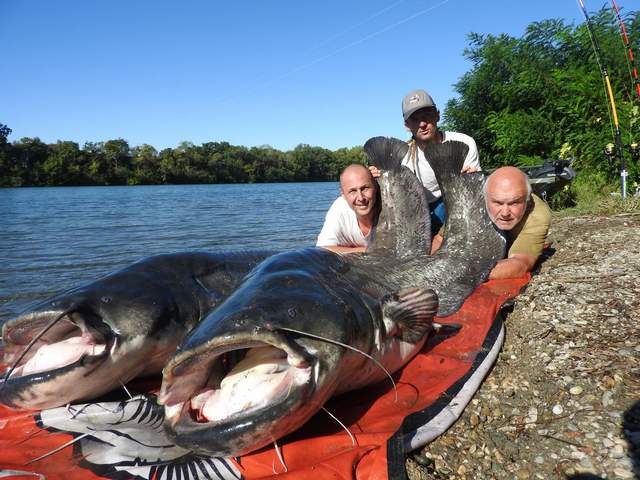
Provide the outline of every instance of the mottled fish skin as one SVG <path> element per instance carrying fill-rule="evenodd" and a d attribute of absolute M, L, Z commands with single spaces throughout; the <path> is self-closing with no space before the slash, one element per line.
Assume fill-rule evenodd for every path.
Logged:
<path fill-rule="evenodd" d="M 409 148 L 407 143 L 399 140 L 382 137 L 375 137 L 365 142 L 364 149 L 372 165 L 376 166 L 383 173 L 376 179 L 379 185 L 380 199 L 385 198 L 381 203 L 380 214 L 376 225 L 374 243 L 366 252 L 370 255 L 375 255 L 384 257 L 393 256 L 399 258 L 422 256 L 430 252 L 431 243 L 429 207 L 423 186 L 412 172 L 397 160 L 404 158 Z"/>
<path fill-rule="evenodd" d="M 382 380 L 386 376 L 380 364 L 389 372 L 397 371 L 421 349 L 430 331 L 438 306 L 434 289 L 447 298 L 446 313 L 458 307 L 477 285 L 484 280 L 504 251 L 504 240 L 483 214 L 481 177 L 459 174 L 467 147 L 457 142 L 448 142 L 429 151 L 435 169 L 441 171 L 439 178 L 451 216 L 443 250 L 433 257 L 427 254 L 430 245 L 427 203 L 416 177 L 399 165 L 405 150 L 400 139 L 375 139 L 366 150 L 374 164 L 384 167 L 389 172 L 380 179 L 385 226 L 376 238 L 382 245 L 365 254 L 338 255 L 324 249 L 304 249 L 278 254 L 264 261 L 221 306 L 204 319 L 188 336 L 165 368 L 159 400 L 166 408 L 165 430 L 177 444 L 195 451 L 216 456 L 238 456 L 264 446 L 301 426 L 333 395 Z M 245 408 L 236 409 L 226 417 L 209 422 L 194 416 L 192 399 L 205 392 L 214 400 L 222 391 L 225 355 L 257 347 L 269 347 L 281 351 L 290 365 L 281 382 L 266 399 L 255 399 Z M 492 237 L 487 245 L 481 248 L 467 241 L 476 239 L 478 232 Z M 459 216 L 470 212 L 476 215 L 470 219 Z M 402 189 L 416 194 L 417 198 L 403 194 Z M 420 235 L 410 240 L 402 237 Z"/>
<path fill-rule="evenodd" d="M 437 292 L 439 301 L 438 316 L 447 316 L 455 313 L 478 285 L 487 280 L 490 272 L 497 261 L 505 257 L 506 241 L 503 235 L 491 221 L 486 210 L 483 189 L 484 176 L 481 172 L 460 174 L 468 149 L 467 145 L 461 142 L 453 141 L 440 144 L 430 144 L 425 147 L 425 156 L 432 167 L 442 191 L 447 214 L 447 219 L 444 229 L 444 241 L 440 249 L 432 256 L 427 255 L 428 250 L 413 255 L 403 267 L 390 274 L 396 276 L 396 281 L 403 284 L 413 281 L 419 285 L 428 286 Z M 423 213 L 419 210 L 415 215 L 420 218 Z M 411 219 L 403 221 L 411 227 Z M 383 257 L 379 262 L 384 265 L 386 261 Z M 422 246 L 417 246 L 418 253 Z"/>
<path fill-rule="evenodd" d="M 256 251 L 221 253 L 191 252 L 151 256 L 84 286 L 73 289 L 44 301 L 3 325 L 4 361 L 9 366 L 19 357 L 31 340 L 56 318 L 62 318 L 31 348 L 22 365 L 42 346 L 51 349 L 58 342 L 73 336 L 103 349 L 93 356 L 90 350 L 75 361 L 61 366 L 56 364 L 56 358 L 50 358 L 54 367 L 26 375 L 19 375 L 19 370 L 0 386 L 0 403 L 19 409 L 39 409 L 56 407 L 81 400 L 96 398 L 138 376 L 158 374 L 184 337 L 200 320 L 230 294 L 248 272 L 273 252 Z"/>

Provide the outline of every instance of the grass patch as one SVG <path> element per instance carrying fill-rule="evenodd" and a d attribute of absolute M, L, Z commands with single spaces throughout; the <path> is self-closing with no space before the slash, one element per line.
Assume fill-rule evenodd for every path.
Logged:
<path fill-rule="evenodd" d="M 563 190 L 554 195 L 550 202 L 555 214 L 562 217 L 569 216 L 590 215 L 607 215 L 640 212 L 640 197 L 633 195 L 637 186 L 631 183 L 626 200 L 622 199 L 619 192 L 620 188 L 618 182 L 612 182 L 603 175 L 598 173 L 592 173 L 588 174 L 578 173 L 574 181 Z"/>

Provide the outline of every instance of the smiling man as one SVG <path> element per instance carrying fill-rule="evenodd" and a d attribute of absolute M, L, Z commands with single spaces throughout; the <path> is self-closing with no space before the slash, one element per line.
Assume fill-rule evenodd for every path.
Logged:
<path fill-rule="evenodd" d="M 491 219 L 498 228 L 504 231 L 507 238 L 508 257 L 499 261 L 490 274 L 490 279 L 507 278 L 517 278 L 532 270 L 542 252 L 549 228 L 551 217 L 551 211 L 545 202 L 533 193 L 527 177 L 522 171 L 515 167 L 501 167 L 486 178 L 484 189 L 487 210 Z"/>
<path fill-rule="evenodd" d="M 379 211 L 377 200 L 377 184 L 367 168 L 358 164 L 353 164 L 344 169 L 340 177 L 341 196 L 336 199 L 327 213 L 323 227 L 318 237 L 316 245 L 339 253 L 362 252 L 372 242 Z"/>

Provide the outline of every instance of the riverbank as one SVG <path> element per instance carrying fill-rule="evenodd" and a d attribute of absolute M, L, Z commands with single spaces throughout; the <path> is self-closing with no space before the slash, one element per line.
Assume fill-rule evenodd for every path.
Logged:
<path fill-rule="evenodd" d="M 505 343 L 496 364 L 459 420 L 443 435 L 406 459 L 410 480 L 471 479 L 623 479 L 640 478 L 640 213 L 619 215 L 554 218 L 550 234 L 554 252 L 544 261 L 526 289 L 516 300 L 506 319 Z"/>

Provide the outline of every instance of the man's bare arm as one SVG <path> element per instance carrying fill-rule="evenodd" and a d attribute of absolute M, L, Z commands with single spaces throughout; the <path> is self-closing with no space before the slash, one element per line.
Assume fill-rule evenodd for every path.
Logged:
<path fill-rule="evenodd" d="M 332 246 L 323 246 L 321 247 L 334 252 L 342 254 L 345 253 L 357 253 L 366 251 L 366 247 L 361 246 L 359 247 L 353 247 L 339 246 L 336 245 Z"/>
<path fill-rule="evenodd" d="M 430 254 L 433 255 L 441 246 L 443 242 L 443 236 L 439 233 L 437 233 L 432 239 L 431 251 Z"/>
<path fill-rule="evenodd" d="M 518 278 L 523 276 L 528 272 L 532 270 L 536 262 L 537 258 L 531 255 L 518 253 L 519 254 L 513 254 L 508 258 L 498 261 L 496 265 L 489 274 L 489 279 L 495 279 Z"/>

